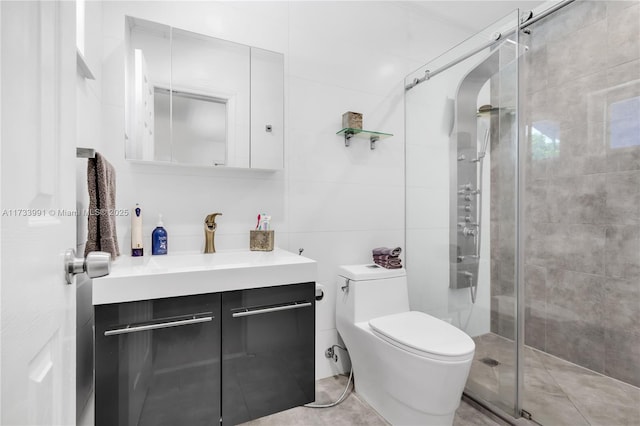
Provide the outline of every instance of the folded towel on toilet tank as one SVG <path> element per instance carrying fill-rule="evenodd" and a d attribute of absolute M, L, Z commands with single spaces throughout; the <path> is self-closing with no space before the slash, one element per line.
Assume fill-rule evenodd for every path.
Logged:
<path fill-rule="evenodd" d="M 396 257 L 400 255 L 402 251 L 401 247 L 390 248 L 386 247 L 380 247 L 372 249 L 372 253 L 374 256 L 379 255 L 387 255 Z"/>
<path fill-rule="evenodd" d="M 383 255 L 373 255 L 373 260 L 376 261 L 386 261 L 390 259 L 391 258 L 397 258 L 397 256 Z"/>
<path fill-rule="evenodd" d="M 382 266 L 389 266 L 387 265 L 396 266 L 401 266 L 401 259 L 396 257 L 385 260 L 380 260 L 374 259 L 374 263 L 375 263 Z"/>
<path fill-rule="evenodd" d="M 384 268 L 389 269 L 397 269 L 402 268 L 402 267 L 401 263 L 397 263 L 381 262 L 375 262 L 375 264 Z"/>
<path fill-rule="evenodd" d="M 399 256 L 402 251 L 400 247 L 391 248 L 385 247 L 380 247 L 372 249 L 372 255 L 374 263 L 382 267 L 389 269 L 397 269 L 402 267 L 401 260 Z"/>

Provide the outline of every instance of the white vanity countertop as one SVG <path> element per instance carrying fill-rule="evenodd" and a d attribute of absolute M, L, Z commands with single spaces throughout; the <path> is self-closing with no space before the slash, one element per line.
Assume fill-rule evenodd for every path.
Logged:
<path fill-rule="evenodd" d="M 270 252 L 242 250 L 227 250 L 209 254 L 187 252 L 158 256 L 147 255 L 142 257 L 121 256 L 113 262 L 109 276 L 93 279 L 93 305 L 115 303 L 227 291 L 316 281 L 317 265 L 315 261 L 281 249 L 277 248 Z"/>

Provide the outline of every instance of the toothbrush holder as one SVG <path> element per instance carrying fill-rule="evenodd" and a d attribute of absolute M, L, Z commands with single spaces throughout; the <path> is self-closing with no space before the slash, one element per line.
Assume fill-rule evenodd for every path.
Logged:
<path fill-rule="evenodd" d="M 274 230 L 250 230 L 250 251 L 272 251 L 274 248 L 275 235 Z"/>

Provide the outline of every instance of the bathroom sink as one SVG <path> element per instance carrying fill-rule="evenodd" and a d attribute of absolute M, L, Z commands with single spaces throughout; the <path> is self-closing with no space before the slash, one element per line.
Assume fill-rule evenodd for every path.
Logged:
<path fill-rule="evenodd" d="M 248 266 L 255 262 L 259 257 L 253 255 L 254 252 L 219 252 L 221 253 L 203 254 L 199 253 L 191 254 L 182 254 L 150 257 L 144 266 L 151 272 L 184 271 L 233 267 Z"/>
<path fill-rule="evenodd" d="M 187 252 L 160 256 L 148 256 L 138 257 L 122 256 L 113 262 L 111 272 L 108 276 L 93 279 L 93 305 L 181 296 L 291 284 L 316 281 L 316 262 L 305 257 L 280 249 L 269 252 L 242 250 L 230 250 L 207 254 Z"/>

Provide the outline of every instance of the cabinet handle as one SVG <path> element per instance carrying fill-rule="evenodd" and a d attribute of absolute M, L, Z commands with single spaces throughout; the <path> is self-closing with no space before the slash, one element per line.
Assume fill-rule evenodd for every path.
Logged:
<path fill-rule="evenodd" d="M 308 302 L 294 302 L 294 303 L 286 305 L 272 307 L 266 308 L 249 310 L 248 308 L 240 308 L 245 310 L 241 312 L 234 312 L 232 315 L 233 318 L 248 316 L 257 315 L 272 312 L 288 310 L 302 308 L 312 306 L 312 303 Z"/>
<path fill-rule="evenodd" d="M 133 324 L 129 324 L 123 327 L 104 331 L 104 336 L 110 336 L 145 331 L 187 325 L 212 321 L 215 316 L 211 315 L 209 316 L 199 317 L 195 317 L 173 321 L 139 325 Z"/>

